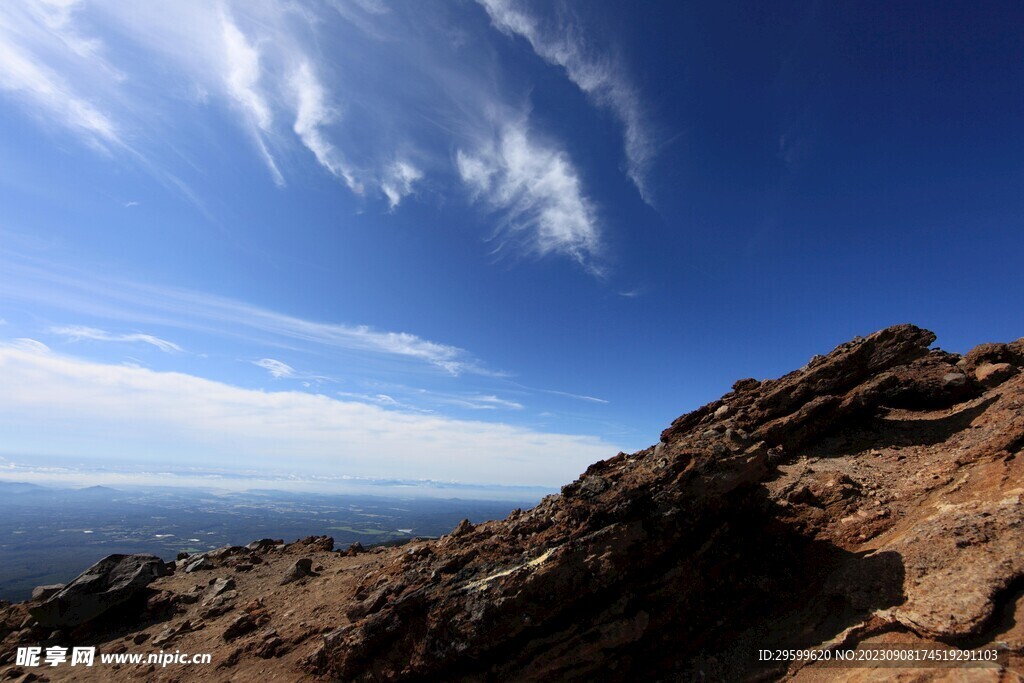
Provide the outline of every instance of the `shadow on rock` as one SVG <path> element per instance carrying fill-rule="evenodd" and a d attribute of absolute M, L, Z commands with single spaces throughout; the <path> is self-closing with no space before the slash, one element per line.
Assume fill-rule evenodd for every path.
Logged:
<path fill-rule="evenodd" d="M 778 522 L 763 526 L 752 525 L 720 538 L 714 553 L 706 558 L 697 595 L 687 604 L 662 603 L 663 622 L 645 646 L 644 653 L 634 658 L 628 674 L 617 679 L 654 677 L 674 670 L 682 680 L 745 680 L 780 675 L 787 667 L 758 661 L 759 649 L 806 648 L 832 639 L 849 628 L 863 622 L 874 611 L 903 604 L 905 572 L 902 559 L 897 552 L 851 553 L 829 542 L 810 539 Z"/>

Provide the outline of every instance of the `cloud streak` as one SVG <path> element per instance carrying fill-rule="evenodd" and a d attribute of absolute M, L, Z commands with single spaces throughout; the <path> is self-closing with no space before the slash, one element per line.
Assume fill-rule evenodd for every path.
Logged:
<path fill-rule="evenodd" d="M 54 334 L 65 337 L 73 341 L 88 340 L 121 343 L 146 343 L 166 353 L 182 352 L 183 350 L 180 346 L 172 342 L 147 334 L 137 333 L 117 334 L 94 328 L 83 326 L 60 326 L 49 329 Z"/>
<path fill-rule="evenodd" d="M 369 326 L 322 322 L 303 319 L 231 299 L 184 289 L 160 287 L 124 281 L 110 281 L 61 270 L 52 265 L 36 265 L 11 260 L 4 261 L 0 281 L 9 297 L 81 313 L 131 321 L 137 324 L 161 325 L 221 335 L 230 334 L 250 340 L 260 334 L 271 343 L 284 341 L 307 342 L 338 350 L 348 350 L 426 364 L 453 376 L 468 374 L 499 376 L 503 374 L 486 367 L 466 350 L 456 346 L 428 340 L 411 333 L 379 330 Z M 140 341 L 156 345 L 160 343 L 177 346 L 148 335 L 115 335 L 88 327 L 58 327 L 51 331 L 66 337 L 104 341 Z"/>
<path fill-rule="evenodd" d="M 262 368 L 267 371 L 270 375 L 276 379 L 287 378 L 293 378 L 296 374 L 294 368 L 281 361 L 269 358 L 265 358 L 251 362 L 256 366 Z"/>
<path fill-rule="evenodd" d="M 293 74 L 291 82 L 296 97 L 295 118 L 293 129 L 307 149 L 312 152 L 319 163 L 334 175 L 344 180 L 347 186 L 358 194 L 362 194 L 364 188 L 344 162 L 335 146 L 329 142 L 323 133 L 322 128 L 331 122 L 336 114 L 327 106 L 324 88 L 315 75 L 309 62 L 304 61 Z"/>
<path fill-rule="evenodd" d="M 264 137 L 272 132 L 273 116 L 269 105 L 259 88 L 259 82 L 261 78 L 260 54 L 239 29 L 228 17 L 222 17 L 223 41 L 227 65 L 225 80 L 228 92 L 235 101 L 241 110 L 258 149 L 274 179 L 275 184 L 282 186 L 286 183 L 274 159 L 267 148 Z"/>
<path fill-rule="evenodd" d="M 116 123 L 98 104 L 71 85 L 72 80 L 46 62 L 54 62 L 65 72 L 77 73 L 84 63 L 100 66 L 106 71 L 110 70 L 101 57 L 99 43 L 81 38 L 70 26 L 72 19 L 71 8 L 44 4 L 20 6 L 5 3 L 0 10 L 0 90 L 20 98 L 31 110 L 40 112 L 48 119 L 81 136 L 88 145 L 105 151 L 124 145 Z"/>

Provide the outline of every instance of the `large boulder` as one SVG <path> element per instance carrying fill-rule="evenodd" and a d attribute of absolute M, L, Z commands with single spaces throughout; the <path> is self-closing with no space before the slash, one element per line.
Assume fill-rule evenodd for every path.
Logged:
<path fill-rule="evenodd" d="M 40 604 L 30 607 L 29 611 L 39 624 L 46 627 L 73 627 L 89 621 L 137 596 L 156 578 L 164 574 L 164 563 L 160 558 L 149 554 L 114 554 L 101 559 L 59 591 Z"/>
<path fill-rule="evenodd" d="M 40 602 L 46 600 L 64 588 L 66 584 L 50 584 L 48 585 L 42 585 L 34 588 L 31 595 L 31 600 Z"/>

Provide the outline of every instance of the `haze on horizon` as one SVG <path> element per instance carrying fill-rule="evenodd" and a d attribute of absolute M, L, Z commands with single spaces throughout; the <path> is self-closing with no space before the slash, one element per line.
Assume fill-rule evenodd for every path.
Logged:
<path fill-rule="evenodd" d="M 1013 2 L 918 4 L 524 2 L 519 0 L 395 3 L 373 0 L 279 3 L 187 0 L 126 6 L 113 0 L 24 0 L 0 5 L 0 479 L 65 480 L 106 469 L 137 482 L 192 470 L 301 481 L 350 477 L 556 488 L 599 459 L 649 446 L 674 417 L 721 395 L 740 377 L 775 377 L 843 341 L 900 321 L 932 328 L 948 351 L 1021 336 L 1024 228 L 1024 6 Z"/>

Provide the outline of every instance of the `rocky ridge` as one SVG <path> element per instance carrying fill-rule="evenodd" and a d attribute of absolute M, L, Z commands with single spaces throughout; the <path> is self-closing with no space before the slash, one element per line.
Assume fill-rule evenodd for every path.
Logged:
<path fill-rule="evenodd" d="M 914 680 L 954 680 L 952 668 L 860 669 L 757 661 L 759 649 L 854 647 L 877 643 L 912 643 L 943 648 L 999 645 L 1001 667 L 960 672 L 982 680 L 1020 680 L 1024 662 L 1024 341 L 979 346 L 963 357 L 932 348 L 935 336 L 917 327 L 902 324 L 852 341 L 777 380 L 739 380 L 727 395 L 674 421 L 654 447 L 594 464 L 576 480 L 529 511 L 514 511 L 507 519 L 475 525 L 464 522 L 442 539 L 365 552 L 334 553 L 330 539 L 313 537 L 290 545 L 268 540 L 179 560 L 138 587 L 137 572 L 121 572 L 131 595 L 116 596 L 106 613 L 81 623 L 53 621 L 57 600 L 70 600 L 68 588 L 42 592 L 35 603 L 9 606 L 0 611 L 0 677 L 33 676 L 2 659 L 19 643 L 64 640 L 122 649 L 146 644 L 215 653 L 215 667 L 188 670 L 187 679 L 244 680 L 275 675 L 287 680 L 873 680 L 871 672 Z M 175 679 L 182 671 L 122 671 L 123 677 Z M 40 672 L 58 681 L 68 672 Z"/>

